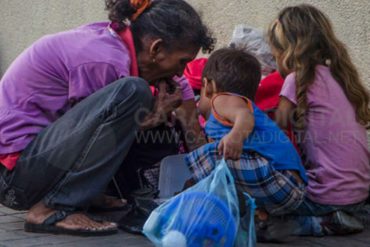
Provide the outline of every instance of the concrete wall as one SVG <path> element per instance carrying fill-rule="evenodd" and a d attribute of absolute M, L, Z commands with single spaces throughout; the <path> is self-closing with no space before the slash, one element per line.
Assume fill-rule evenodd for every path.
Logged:
<path fill-rule="evenodd" d="M 244 23 L 257 27 L 266 28 L 276 15 L 279 10 L 285 6 L 300 3 L 311 3 L 320 8 L 329 15 L 334 25 L 336 33 L 348 46 L 355 62 L 359 69 L 365 83 L 370 87 L 370 0 L 243 0 L 188 0 L 191 4 L 201 11 L 204 18 L 211 28 L 218 39 L 218 47 L 227 44 L 235 24 Z M 42 35 L 68 29 L 88 22 L 106 19 L 103 0 L 1 0 L 0 17 L 0 76 L 4 72 L 14 58 L 25 48 Z"/>

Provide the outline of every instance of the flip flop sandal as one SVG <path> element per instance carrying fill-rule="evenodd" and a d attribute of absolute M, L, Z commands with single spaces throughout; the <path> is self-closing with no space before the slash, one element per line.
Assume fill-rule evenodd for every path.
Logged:
<path fill-rule="evenodd" d="M 98 236 L 109 235 L 117 233 L 118 231 L 117 227 L 106 229 L 99 229 L 95 230 L 91 229 L 67 229 L 62 227 L 56 226 L 56 223 L 62 221 L 68 216 L 77 213 L 75 212 L 70 212 L 59 210 L 53 214 L 46 219 L 45 219 L 43 223 L 39 224 L 35 224 L 27 222 L 25 222 L 24 226 L 25 232 L 41 233 L 64 234 L 70 235 L 85 236 Z"/>

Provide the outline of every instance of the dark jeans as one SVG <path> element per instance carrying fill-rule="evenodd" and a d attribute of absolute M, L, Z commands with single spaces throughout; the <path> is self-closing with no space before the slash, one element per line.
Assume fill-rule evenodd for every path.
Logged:
<path fill-rule="evenodd" d="M 149 169 L 159 162 L 164 158 L 170 155 L 179 154 L 179 142 L 178 138 L 181 133 L 173 127 L 169 127 L 163 124 L 155 128 L 138 132 L 131 148 L 129 152 L 115 176 L 117 184 L 122 194 L 126 199 L 130 199 L 133 192 L 141 189 L 146 184 L 141 184 L 143 180 L 142 170 Z M 113 183 L 110 183 L 108 194 L 119 196 Z"/>
<path fill-rule="evenodd" d="M 326 234 L 323 229 L 321 222 L 325 220 L 325 216 L 329 215 L 334 212 L 338 211 L 342 211 L 350 215 L 355 214 L 359 212 L 364 208 L 365 202 L 349 205 L 340 206 L 332 205 L 325 205 L 316 203 L 312 201 L 306 197 L 302 204 L 287 217 L 290 219 L 291 224 L 295 224 L 294 235 L 309 236 L 323 236 Z M 341 225 L 337 225 L 338 228 Z M 335 224 L 339 224 L 338 222 Z"/>
<path fill-rule="evenodd" d="M 340 206 L 336 205 L 326 205 L 313 202 L 313 201 L 306 197 L 300 206 L 291 213 L 291 214 L 295 215 L 306 216 L 324 216 L 336 211 L 343 211 L 349 213 L 356 213 L 356 212 L 361 210 L 361 209 L 365 204 L 365 202 L 361 202 L 356 204 Z"/>
<path fill-rule="evenodd" d="M 108 184 L 121 165 L 133 142 L 140 122 L 152 108 L 153 98 L 147 82 L 139 78 L 129 77 L 114 82 L 91 95 L 80 102 L 56 121 L 42 131 L 37 136 L 26 148 L 22 153 L 14 170 L 8 171 L 0 164 L 0 202 L 6 206 L 15 209 L 28 209 L 41 200 L 50 208 L 60 208 L 66 210 L 87 207 L 94 197 L 104 192 Z"/>

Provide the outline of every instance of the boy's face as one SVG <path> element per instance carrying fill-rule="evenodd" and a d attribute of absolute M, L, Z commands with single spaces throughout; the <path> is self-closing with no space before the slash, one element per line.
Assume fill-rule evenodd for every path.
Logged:
<path fill-rule="evenodd" d="M 205 91 L 205 87 L 202 87 L 201 92 L 198 108 L 200 113 L 204 118 L 208 120 L 211 110 L 211 102 L 210 98 L 207 97 Z"/>
<path fill-rule="evenodd" d="M 199 104 L 199 110 L 201 115 L 206 119 L 208 119 L 209 116 L 211 111 L 211 100 L 213 96 L 217 93 L 217 89 L 214 81 L 206 78 L 203 78 L 203 85 L 201 89 L 201 92 Z"/>

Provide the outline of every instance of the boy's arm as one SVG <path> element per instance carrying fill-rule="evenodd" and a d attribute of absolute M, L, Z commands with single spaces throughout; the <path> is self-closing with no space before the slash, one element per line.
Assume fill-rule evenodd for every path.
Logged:
<path fill-rule="evenodd" d="M 213 107 L 217 114 L 224 118 L 229 122 L 233 124 L 232 129 L 229 134 L 222 138 L 218 147 L 219 154 L 223 154 L 225 159 L 231 159 L 235 160 L 239 159 L 242 153 L 244 141 L 254 129 L 254 118 L 253 113 L 249 110 L 247 106 L 247 102 L 243 99 L 239 97 L 230 95 L 220 95 L 215 98 Z"/>

